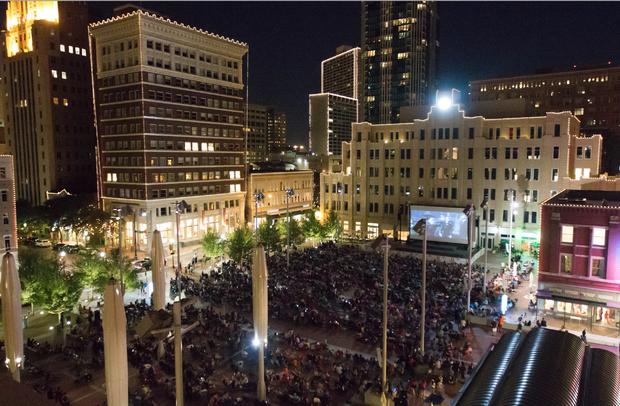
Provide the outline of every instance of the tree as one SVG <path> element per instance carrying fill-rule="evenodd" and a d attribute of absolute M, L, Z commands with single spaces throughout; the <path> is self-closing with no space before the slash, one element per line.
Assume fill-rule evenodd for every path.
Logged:
<path fill-rule="evenodd" d="M 325 238 L 325 232 L 324 228 L 320 222 L 316 218 L 313 212 L 308 212 L 305 217 L 301 227 L 306 238 L 319 242 L 323 241 Z"/>
<path fill-rule="evenodd" d="M 301 226 L 300 222 L 292 218 L 290 220 L 290 242 L 291 246 L 296 246 L 302 244 L 305 240 L 305 236 Z M 282 238 L 282 244 L 286 246 L 287 240 L 287 234 L 289 230 L 288 222 L 286 220 L 278 222 L 279 231 Z"/>
<path fill-rule="evenodd" d="M 330 211 L 323 225 L 324 232 L 326 237 L 333 240 L 338 240 L 342 232 L 342 225 L 335 212 L 336 211 Z"/>
<path fill-rule="evenodd" d="M 208 230 L 203 237 L 201 243 L 203 251 L 206 256 L 210 258 L 215 258 L 222 255 L 225 249 L 225 245 L 220 236 L 216 232 L 212 230 Z"/>
<path fill-rule="evenodd" d="M 83 275 L 85 285 L 102 294 L 110 279 L 113 278 L 117 280 L 121 280 L 121 272 L 125 291 L 136 289 L 139 287 L 139 283 L 136 270 L 134 270 L 129 260 L 123 257 L 119 264 L 118 256 L 113 256 L 109 259 L 103 258 L 95 253 L 82 253 L 76 260 L 74 266 L 77 271 Z"/>
<path fill-rule="evenodd" d="M 244 260 L 248 259 L 254 244 L 252 231 L 248 227 L 244 225 L 233 230 L 226 243 L 226 253 L 236 263 L 241 265 Z"/>
<path fill-rule="evenodd" d="M 24 294 L 32 304 L 39 306 L 48 312 L 57 315 L 59 320 L 62 313 L 72 310 L 78 302 L 84 286 L 83 274 L 79 272 L 66 272 L 62 270 L 58 260 L 54 257 L 24 251 L 24 255 L 20 255 L 20 276 Z"/>
<path fill-rule="evenodd" d="M 273 219 L 268 218 L 267 220 L 260 225 L 256 233 L 257 243 L 262 244 L 267 252 L 273 252 L 279 250 L 281 247 L 281 235 L 278 227 Z"/>

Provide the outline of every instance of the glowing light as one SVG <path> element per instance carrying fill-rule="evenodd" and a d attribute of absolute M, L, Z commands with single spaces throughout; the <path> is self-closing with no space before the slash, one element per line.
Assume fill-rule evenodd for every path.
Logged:
<path fill-rule="evenodd" d="M 437 107 L 441 110 L 446 110 L 450 108 L 452 104 L 452 102 L 450 98 L 446 96 L 441 96 L 437 101 Z"/>
<path fill-rule="evenodd" d="M 50 332 L 52 330 L 54 330 L 54 328 L 55 327 L 51 326 L 49 328 Z"/>
<path fill-rule="evenodd" d="M 54 23 L 59 23 L 58 1 L 10 1 L 7 8 L 6 19 L 7 26 L 6 39 L 7 56 L 11 57 L 21 52 L 29 52 L 33 50 L 32 31 L 32 27 L 35 21 L 46 21 Z"/>
<path fill-rule="evenodd" d="M 59 254 L 59 256 L 63 258 L 67 255 L 65 251 L 61 251 Z"/>
<path fill-rule="evenodd" d="M 503 294 L 501 297 L 501 306 L 500 304 L 502 314 L 505 314 L 507 310 L 508 304 L 508 299 L 507 295 Z"/>
<path fill-rule="evenodd" d="M 255 335 L 252 341 L 252 345 L 256 348 L 258 348 L 258 347 L 260 343 L 260 339 Z"/>
<path fill-rule="evenodd" d="M 99 252 L 99 256 L 102 258 L 105 258 L 106 254 L 106 253 L 102 251 L 103 252 Z"/>

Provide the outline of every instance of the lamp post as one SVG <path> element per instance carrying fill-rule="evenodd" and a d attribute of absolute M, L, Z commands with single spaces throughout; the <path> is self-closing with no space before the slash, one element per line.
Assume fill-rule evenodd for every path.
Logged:
<path fill-rule="evenodd" d="M 472 265 L 472 261 L 473 237 L 472 239 L 474 221 L 473 223 L 473 216 L 475 212 L 475 208 L 473 204 L 469 204 L 464 208 L 463 213 L 468 217 L 468 271 L 467 294 L 467 313 L 469 312 L 471 301 L 472 277 L 471 279 Z"/>
<path fill-rule="evenodd" d="M 180 218 L 181 212 L 185 212 L 186 210 L 190 209 L 190 205 L 184 200 L 174 202 L 175 207 L 176 221 L 176 234 L 177 256 L 177 264 L 176 277 L 177 291 L 179 300 L 181 296 L 181 292 L 179 278 L 182 269 L 181 265 L 180 248 Z"/>
<path fill-rule="evenodd" d="M 426 271 L 427 249 L 426 219 L 420 219 L 414 227 L 414 231 L 423 237 L 422 252 L 423 250 L 422 269 L 422 288 L 421 297 L 422 305 L 421 303 L 422 311 L 421 315 L 420 336 L 420 345 L 422 356 L 424 356 L 425 348 L 425 324 L 426 302 Z"/>
<path fill-rule="evenodd" d="M 133 228 L 134 236 L 134 259 L 138 259 L 138 236 L 137 221 L 137 217 L 138 213 L 135 209 L 133 212 L 133 224 L 134 230 Z M 146 210 L 144 209 L 140 209 L 139 212 L 140 217 L 146 217 Z"/>
<path fill-rule="evenodd" d="M 480 206 L 484 211 L 485 223 L 484 251 L 485 255 L 485 262 L 483 278 L 483 291 L 486 295 L 487 287 L 487 283 L 488 261 L 488 224 L 489 220 L 488 207 L 488 200 L 486 195 L 485 195 L 482 202 Z"/>
<path fill-rule="evenodd" d="M 255 202 L 254 222 L 255 230 L 256 232 L 258 229 L 258 211 L 259 203 L 262 203 L 264 199 L 264 195 L 262 192 L 258 192 L 254 194 Z"/>
<path fill-rule="evenodd" d="M 288 221 L 287 228 L 287 242 L 286 253 L 287 267 L 287 271 L 290 267 L 290 234 L 291 220 L 289 208 L 289 200 L 295 193 L 294 189 L 290 188 L 286 189 L 286 199 L 287 221 Z"/>
<path fill-rule="evenodd" d="M 122 229 L 121 225 L 122 219 L 124 212 L 124 208 L 113 208 L 111 212 L 116 213 L 115 218 L 118 222 L 118 260 L 120 273 L 120 277 L 121 289 L 124 294 L 124 284 L 122 260 Z"/>
<path fill-rule="evenodd" d="M 509 270 L 512 269 L 512 237 L 513 217 L 515 208 L 519 206 L 515 201 L 515 193 L 514 189 L 511 189 L 512 195 L 510 199 L 509 222 L 509 232 L 508 255 L 508 264 Z"/>

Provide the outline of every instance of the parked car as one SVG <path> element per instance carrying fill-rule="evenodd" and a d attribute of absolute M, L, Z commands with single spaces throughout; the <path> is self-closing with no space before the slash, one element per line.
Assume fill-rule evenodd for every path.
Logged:
<path fill-rule="evenodd" d="M 149 270 L 151 266 L 151 259 L 148 257 L 146 257 L 142 260 L 137 260 L 132 262 L 133 269 L 138 271 Z"/>
<path fill-rule="evenodd" d="M 38 247 L 51 247 L 52 245 L 52 244 L 49 240 L 45 239 L 37 239 L 35 242 L 35 246 Z"/>
<path fill-rule="evenodd" d="M 64 249 L 66 246 L 66 244 L 62 243 L 55 243 L 57 244 L 53 244 L 52 249 L 55 251 L 59 251 L 64 250 Z"/>
<path fill-rule="evenodd" d="M 81 248 L 80 246 L 76 244 L 72 244 L 72 245 L 67 244 L 64 248 L 65 251 L 70 254 L 77 253 L 79 252 Z"/>

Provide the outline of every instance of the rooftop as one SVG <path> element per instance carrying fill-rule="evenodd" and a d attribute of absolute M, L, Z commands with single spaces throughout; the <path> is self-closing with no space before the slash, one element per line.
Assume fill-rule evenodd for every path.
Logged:
<path fill-rule="evenodd" d="M 616 404 L 620 396 L 620 374 L 618 357 L 612 352 L 587 346 L 579 337 L 568 332 L 541 328 L 535 328 L 527 332 L 513 332 L 504 335 L 483 358 L 479 365 L 460 391 L 453 404 L 458 406 L 499 405 L 551 405 L 564 406 L 609 405 Z"/>
<path fill-rule="evenodd" d="M 482 83 L 494 81 L 502 81 L 510 79 L 531 79 L 534 77 L 547 77 L 561 75 L 569 75 L 587 72 L 602 71 L 620 68 L 620 66 L 609 61 L 608 64 L 580 66 L 574 65 L 569 69 L 551 69 L 545 68 L 539 69 L 532 73 L 526 74 L 515 74 L 513 75 L 509 74 L 491 78 L 472 80 L 469 83 Z"/>
<path fill-rule="evenodd" d="M 586 190 L 565 190 L 561 192 L 543 202 L 542 205 L 549 206 L 567 206 L 607 208 L 616 208 L 620 209 L 620 192 L 614 191 Z"/>

